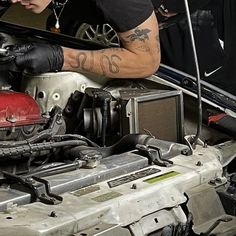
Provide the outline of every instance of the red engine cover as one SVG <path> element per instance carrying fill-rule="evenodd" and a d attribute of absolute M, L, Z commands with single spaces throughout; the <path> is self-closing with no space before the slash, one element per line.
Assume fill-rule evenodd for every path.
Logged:
<path fill-rule="evenodd" d="M 41 116 L 40 108 L 39 107 L 35 100 L 29 95 L 24 93 L 15 92 L 11 91 L 0 91 L 0 127 L 18 126 L 23 125 L 29 125 L 42 123 L 44 120 Z"/>

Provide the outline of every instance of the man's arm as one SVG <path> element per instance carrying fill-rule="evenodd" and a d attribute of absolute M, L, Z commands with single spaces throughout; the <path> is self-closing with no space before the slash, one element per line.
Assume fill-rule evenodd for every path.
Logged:
<path fill-rule="evenodd" d="M 151 16 L 144 22 L 135 28 L 126 32 L 118 33 L 123 46 L 123 48 L 112 48 L 95 51 L 78 50 L 67 48 L 63 48 L 64 56 L 64 62 L 62 70 L 71 70 L 79 72 L 90 72 L 112 78 L 142 78 L 153 74 L 158 69 L 160 62 L 160 56 L 159 33 L 157 20 L 154 11 Z"/>

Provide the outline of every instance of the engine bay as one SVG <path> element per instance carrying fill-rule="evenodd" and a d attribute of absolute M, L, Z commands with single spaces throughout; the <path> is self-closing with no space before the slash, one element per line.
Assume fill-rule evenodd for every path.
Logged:
<path fill-rule="evenodd" d="M 4 46 L 23 39 L 4 33 L 5 40 L 0 51 L 1 79 L 0 104 L 0 179 L 1 183 L 0 194 L 0 235 L 39 235 L 43 236 L 56 235 L 136 235 L 162 236 L 173 235 L 236 235 L 235 186 L 235 125 L 236 100 L 231 96 L 206 84 L 203 85 L 203 105 L 204 109 L 203 132 L 197 143 L 193 145 L 198 109 L 196 102 L 195 82 L 191 77 L 163 66 L 157 74 L 142 80 L 113 80 L 88 74 L 81 74 L 69 71 L 36 75 L 15 71 L 11 63 L 14 56 Z"/>

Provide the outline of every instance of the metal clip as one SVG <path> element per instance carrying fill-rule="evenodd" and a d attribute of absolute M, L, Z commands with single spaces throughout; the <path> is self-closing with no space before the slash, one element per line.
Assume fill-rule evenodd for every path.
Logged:
<path fill-rule="evenodd" d="M 51 192 L 50 183 L 46 180 L 35 176 L 31 176 L 30 178 L 18 176 L 7 172 L 3 171 L 3 175 L 5 178 L 6 182 L 9 182 L 14 185 L 10 187 L 17 188 L 17 184 L 25 187 L 26 188 L 25 192 L 30 192 L 30 194 L 35 198 L 35 202 L 38 198 L 38 200 L 45 204 L 54 205 L 61 203 L 64 199 L 62 197 Z M 21 190 L 22 192 L 22 187 Z"/>
<path fill-rule="evenodd" d="M 136 147 L 138 150 L 140 152 L 146 156 L 148 157 L 149 163 L 150 164 L 154 163 L 156 165 L 161 166 L 168 167 L 174 164 L 173 163 L 173 162 L 169 160 L 163 158 L 162 155 L 162 154 L 160 149 L 155 147 L 156 148 L 151 148 L 145 145 L 137 144 Z"/>

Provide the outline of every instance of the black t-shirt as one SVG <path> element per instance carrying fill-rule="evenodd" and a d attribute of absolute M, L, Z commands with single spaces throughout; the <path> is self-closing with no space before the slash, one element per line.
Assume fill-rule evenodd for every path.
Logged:
<path fill-rule="evenodd" d="M 183 0 L 152 0 L 154 6 L 157 8 L 162 4 L 164 7 L 165 8 L 172 12 L 181 13 L 185 12 L 185 1 Z M 192 12 L 200 8 L 205 5 L 210 1 L 208 0 L 188 0 L 189 7 Z"/>
<path fill-rule="evenodd" d="M 107 23 L 111 25 L 117 32 L 124 32 L 134 28 L 146 20 L 151 14 L 154 8 L 158 8 L 161 4 L 167 9 L 171 11 L 178 12 L 185 12 L 184 0 L 69 0 L 64 9 L 60 17 L 61 32 L 67 34 L 74 35 L 76 31 L 81 23 L 86 23 L 94 25 Z M 210 0 L 189 0 L 190 9 L 193 11 Z M 55 24 L 55 16 L 52 14 L 49 18 L 47 26 L 48 29 Z"/>
<path fill-rule="evenodd" d="M 98 24 L 107 23 L 111 25 L 117 32 L 124 32 L 134 28 L 146 20 L 150 16 L 153 11 L 153 6 L 151 0 L 69 0 L 64 9 L 60 17 L 60 24 L 62 28 L 62 33 L 74 34 L 71 31 L 75 24 L 87 23 L 94 25 Z M 51 26 L 53 21 L 55 22 L 55 17 L 51 16 Z"/>

